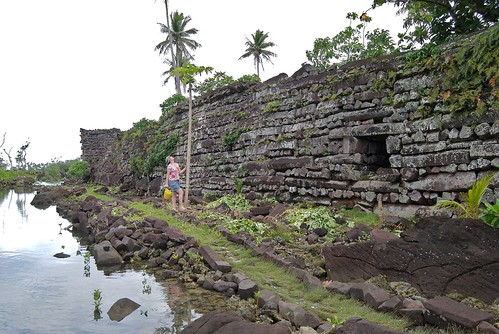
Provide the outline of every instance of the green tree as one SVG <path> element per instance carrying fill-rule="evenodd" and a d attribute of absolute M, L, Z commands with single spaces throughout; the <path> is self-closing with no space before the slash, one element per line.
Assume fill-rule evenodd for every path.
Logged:
<path fill-rule="evenodd" d="M 172 71 L 172 74 L 178 74 L 183 84 L 187 85 L 189 94 L 188 124 L 187 156 L 186 169 L 186 177 L 185 198 L 184 203 L 188 206 L 188 198 L 190 182 L 190 165 L 191 161 L 192 141 L 192 96 L 193 86 L 195 83 L 195 76 L 200 75 L 204 73 L 209 73 L 214 69 L 211 67 L 197 66 L 193 64 L 188 63 L 181 67 L 179 67 Z"/>
<path fill-rule="evenodd" d="M 264 60 L 268 61 L 272 63 L 271 57 L 276 57 L 276 54 L 268 50 L 268 48 L 276 46 L 276 44 L 267 40 L 268 34 L 258 29 L 252 36 L 251 40 L 247 38 L 245 43 L 246 47 L 245 53 L 238 59 L 247 58 L 253 56 L 255 65 L 257 72 L 258 78 L 260 75 L 260 65 L 262 68 L 264 71 L 263 62 Z"/>
<path fill-rule="evenodd" d="M 166 39 L 156 45 L 155 50 L 162 54 L 172 53 L 172 61 L 164 61 L 169 65 L 171 69 L 162 74 L 173 75 L 176 81 L 175 85 L 177 94 L 181 94 L 180 87 L 180 79 L 174 70 L 186 63 L 194 59 L 193 55 L 189 52 L 195 50 L 202 45 L 190 37 L 198 33 L 198 29 L 194 28 L 186 28 L 192 18 L 176 11 L 171 14 L 171 27 L 162 23 L 158 23 L 161 28 L 161 32 L 167 34 Z"/>
<path fill-rule="evenodd" d="M 315 68 L 324 69 L 331 67 L 334 63 L 344 63 L 360 59 L 375 57 L 394 52 L 396 50 L 394 41 L 390 36 L 388 30 L 382 29 L 378 29 L 366 32 L 367 24 L 372 20 L 365 12 L 360 15 L 350 11 L 346 17 L 349 21 L 349 25 L 333 37 L 317 38 L 314 42 L 314 46 L 313 50 L 307 50 L 306 53 L 307 58 Z M 354 24 L 358 19 L 361 22 Z"/>
<path fill-rule="evenodd" d="M 170 39 L 171 41 L 172 39 L 172 35 L 170 21 L 169 9 L 168 4 L 168 0 L 164 0 L 165 9 L 167 24 L 167 29 Z M 170 61 L 172 69 L 176 68 L 175 57 L 175 55 L 173 47 L 173 43 L 170 43 L 169 46 L 170 51 L 171 61 Z M 180 81 L 178 75 L 174 78 L 175 83 L 175 87 L 177 94 L 180 94 Z M 166 83 L 167 79 L 166 81 L 165 79 L 165 85 Z M 165 57 L 165 61 L 166 63 L 166 59 Z"/>
<path fill-rule="evenodd" d="M 429 40 L 435 43 L 439 44 L 445 41 L 451 36 L 467 34 L 482 30 L 498 22 L 499 8 L 497 4 L 497 0 L 373 0 L 373 8 L 388 3 L 393 4 L 399 8 L 399 13 L 407 15 L 404 21 L 404 27 L 408 30 L 399 37 L 409 43 L 409 46 L 419 43 L 421 44 Z"/>
<path fill-rule="evenodd" d="M 236 82 L 249 82 L 247 83 L 256 82 L 260 82 L 260 78 L 256 74 L 250 75 L 244 75 L 236 80 L 231 76 L 228 75 L 224 72 L 215 72 L 214 75 L 195 85 L 194 91 L 198 93 L 203 94 L 225 86 L 232 84 Z"/>
<path fill-rule="evenodd" d="M 72 179 L 74 180 L 78 180 L 87 181 L 90 176 L 90 171 L 91 173 L 90 167 L 88 162 L 84 161 L 74 161 L 69 167 L 67 171 L 67 175 Z"/>

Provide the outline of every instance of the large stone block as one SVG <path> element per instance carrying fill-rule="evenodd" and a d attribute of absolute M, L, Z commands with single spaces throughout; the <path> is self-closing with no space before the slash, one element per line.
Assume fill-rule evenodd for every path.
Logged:
<path fill-rule="evenodd" d="M 431 174 L 417 181 L 411 182 L 406 182 L 405 185 L 408 190 L 430 191 L 439 192 L 459 192 L 466 191 L 471 188 L 473 184 L 476 180 L 476 176 L 474 172 L 460 172 L 453 174 Z"/>
<path fill-rule="evenodd" d="M 455 150 L 453 151 L 449 151 L 438 153 L 416 155 L 414 156 L 402 156 L 401 167 L 414 167 L 418 168 L 438 166 L 443 166 L 453 164 L 467 163 L 471 162 L 469 150 Z"/>
<path fill-rule="evenodd" d="M 221 259 L 216 252 L 215 252 L 208 246 L 205 245 L 198 248 L 199 252 L 203 257 L 210 267 L 215 270 L 219 270 L 224 273 L 230 272 L 232 269 L 231 265 L 227 262 L 222 260 Z"/>
<path fill-rule="evenodd" d="M 444 296 L 440 296 L 429 300 L 423 301 L 422 302 L 424 306 L 430 313 L 427 317 L 425 314 L 425 319 L 429 320 L 436 325 L 441 325 L 440 321 L 442 320 L 456 323 L 468 329 L 475 329 L 481 321 L 489 322 L 493 319 L 492 315 L 486 312 L 473 308 Z"/>

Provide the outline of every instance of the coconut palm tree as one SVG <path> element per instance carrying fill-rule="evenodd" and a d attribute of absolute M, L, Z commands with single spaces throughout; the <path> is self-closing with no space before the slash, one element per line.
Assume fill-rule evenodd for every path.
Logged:
<path fill-rule="evenodd" d="M 169 12 L 168 7 L 168 0 L 164 0 L 165 8 L 167 23 L 167 27 L 170 39 L 171 40 L 172 39 L 170 20 Z M 170 43 L 170 45 L 171 65 L 173 69 L 176 68 L 175 61 L 175 59 L 173 47 L 173 43 Z M 180 80 L 177 75 L 175 78 L 175 85 L 177 94 L 180 94 Z M 165 61 L 166 63 L 166 58 Z"/>
<path fill-rule="evenodd" d="M 182 13 L 176 11 L 171 14 L 171 26 L 169 27 L 161 23 L 157 23 L 161 26 L 161 32 L 168 34 L 165 40 L 156 45 L 155 50 L 162 54 L 172 53 L 172 60 L 170 65 L 174 69 L 178 68 L 181 64 L 194 59 L 193 55 L 191 54 L 191 50 L 193 51 L 202 45 L 190 37 L 198 33 L 198 29 L 194 28 L 187 28 L 187 26 L 191 20 L 191 16 L 186 16 Z M 177 94 L 180 94 L 180 80 L 176 74 L 175 76 L 175 83 Z M 167 71 L 166 73 L 171 73 L 171 71 Z"/>
<path fill-rule="evenodd" d="M 276 46 L 274 42 L 267 41 L 268 34 L 258 29 L 252 36 L 252 40 L 246 38 L 246 43 L 245 41 L 246 48 L 245 52 L 239 59 L 247 58 L 253 55 L 254 59 L 254 63 L 257 71 L 257 74 L 259 77 L 260 67 L 264 70 L 263 63 L 263 59 L 272 63 L 271 57 L 275 57 L 278 55 L 266 49 Z"/>

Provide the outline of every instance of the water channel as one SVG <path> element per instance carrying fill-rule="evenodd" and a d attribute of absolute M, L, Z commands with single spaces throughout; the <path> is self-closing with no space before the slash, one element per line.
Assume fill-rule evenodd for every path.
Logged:
<path fill-rule="evenodd" d="M 189 323 L 223 302 L 220 295 L 204 290 L 188 290 L 175 280 L 157 281 L 153 275 L 143 270 L 136 270 L 125 267 L 112 271 L 104 271 L 96 267 L 92 256 L 84 256 L 88 251 L 68 229 L 70 223 L 59 216 L 54 206 L 42 211 L 30 205 L 35 194 L 31 192 L 21 192 L 0 189 L 0 333 L 177 333 Z M 126 297 L 139 304 L 139 308 L 120 321 L 112 321 L 106 313 L 117 300 Z M 95 315 L 94 290 L 100 290 L 102 298 L 100 317 Z M 53 255 L 61 252 L 71 256 L 64 258 L 58 258 Z"/>

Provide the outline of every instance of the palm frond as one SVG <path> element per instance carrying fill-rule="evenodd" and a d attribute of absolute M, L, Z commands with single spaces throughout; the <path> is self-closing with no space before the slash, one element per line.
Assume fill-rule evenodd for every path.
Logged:
<path fill-rule="evenodd" d="M 450 200 L 439 199 L 436 204 L 435 207 L 441 209 L 451 209 L 452 211 L 456 211 L 458 212 L 460 216 L 466 213 L 466 208 L 460 203 L 456 201 Z"/>

